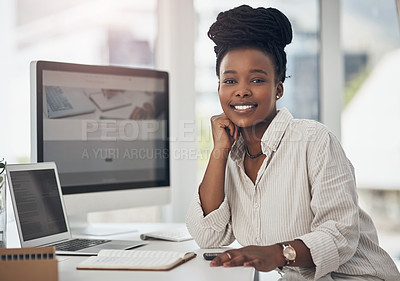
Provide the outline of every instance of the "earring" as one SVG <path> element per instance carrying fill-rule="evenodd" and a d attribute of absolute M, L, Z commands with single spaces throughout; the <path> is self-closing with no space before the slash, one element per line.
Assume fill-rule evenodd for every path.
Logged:
<path fill-rule="evenodd" d="M 279 95 L 276 95 L 276 98 L 279 99 Z"/>

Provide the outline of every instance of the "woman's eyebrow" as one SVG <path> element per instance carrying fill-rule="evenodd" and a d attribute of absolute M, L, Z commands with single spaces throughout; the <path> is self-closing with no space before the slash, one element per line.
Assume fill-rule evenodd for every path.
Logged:
<path fill-rule="evenodd" d="M 267 75 L 269 74 L 265 71 L 261 69 L 253 69 L 248 72 L 253 73 L 262 73 L 266 75 Z M 234 70 L 227 70 L 222 73 L 223 74 L 234 74 L 238 73 Z"/>
<path fill-rule="evenodd" d="M 222 73 L 224 74 L 236 74 L 237 72 L 233 70 L 227 70 Z"/>
<path fill-rule="evenodd" d="M 267 75 L 269 74 L 265 71 L 261 69 L 253 69 L 249 71 L 251 72 L 249 73 L 262 73 L 266 75 Z"/>

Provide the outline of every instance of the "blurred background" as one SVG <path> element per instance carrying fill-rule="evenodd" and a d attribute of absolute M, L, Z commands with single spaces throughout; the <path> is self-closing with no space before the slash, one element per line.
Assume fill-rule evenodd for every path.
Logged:
<path fill-rule="evenodd" d="M 212 143 L 209 121 L 210 117 L 221 112 L 216 90 L 215 59 L 212 42 L 207 38 L 207 31 L 219 12 L 246 3 L 252 6 L 271 6 L 280 9 L 292 22 L 294 34 L 293 43 L 287 47 L 288 66 L 284 97 L 277 107 L 288 107 L 295 117 L 314 119 L 326 124 L 338 135 L 349 158 L 355 167 L 361 206 L 372 216 L 382 238 L 382 244 L 388 248 L 399 244 L 400 232 L 400 36 L 395 0 L 329 0 L 337 8 L 325 13 L 323 7 L 328 1 L 321 0 L 222 1 L 202 0 L 68 0 L 2 0 L 0 4 L 0 122 L 0 159 L 4 158 L 10 163 L 30 162 L 30 114 L 29 63 L 34 60 L 46 60 L 88 64 L 115 65 L 161 69 L 170 71 L 172 135 L 179 135 L 183 119 L 192 138 L 173 142 L 172 149 L 179 147 L 172 160 L 172 185 L 175 190 L 169 212 L 169 221 L 183 221 L 187 204 L 203 175 Z M 92 215 L 93 221 L 161 221 L 162 208 L 155 206 L 145 208 Z M 400 257 L 400 249 L 390 249 L 393 256 Z M 330 38 L 338 43 L 334 46 L 326 46 Z M 331 74 L 329 64 L 330 58 L 334 60 Z"/>

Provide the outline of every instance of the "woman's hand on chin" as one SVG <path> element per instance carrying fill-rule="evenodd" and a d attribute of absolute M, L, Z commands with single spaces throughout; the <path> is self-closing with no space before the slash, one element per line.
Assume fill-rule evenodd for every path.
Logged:
<path fill-rule="evenodd" d="M 240 134 L 239 129 L 223 112 L 222 114 L 213 116 L 211 118 L 212 132 L 213 136 L 214 148 L 216 150 L 230 150 L 234 141 L 238 139 Z"/>

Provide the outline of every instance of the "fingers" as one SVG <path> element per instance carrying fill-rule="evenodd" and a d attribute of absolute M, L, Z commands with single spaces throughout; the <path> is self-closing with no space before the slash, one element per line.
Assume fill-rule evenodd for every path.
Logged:
<path fill-rule="evenodd" d="M 147 102 L 143 104 L 143 109 L 147 114 L 148 119 L 156 117 L 155 116 L 155 111 L 154 106 L 150 103 Z"/>
<path fill-rule="evenodd" d="M 242 266 L 249 267 L 260 268 L 261 264 L 262 264 L 261 260 L 257 258 L 252 258 L 254 259 L 249 258 L 239 250 L 230 250 L 223 253 L 222 253 L 216 257 L 211 261 L 210 266 L 214 267 L 219 266 L 229 267 Z"/>
<path fill-rule="evenodd" d="M 247 246 L 242 248 L 229 250 L 219 255 L 211 262 L 210 266 L 216 266 L 233 267 L 237 266 L 252 267 L 259 271 L 267 272 L 272 270 L 276 268 L 277 266 L 274 256 L 275 254 L 271 252 L 272 246 Z"/>
<path fill-rule="evenodd" d="M 235 140 L 238 140 L 240 135 L 240 131 L 238 126 L 235 125 L 235 132 L 234 136 L 233 136 Z"/>
<path fill-rule="evenodd" d="M 229 260 L 224 263 L 223 264 L 224 267 L 229 267 L 240 266 L 244 265 L 245 260 L 245 256 L 241 255 L 235 257 L 233 257 Z"/>
<path fill-rule="evenodd" d="M 130 119 L 135 120 L 143 120 L 147 118 L 146 113 L 143 109 L 139 107 L 135 107 L 135 108 L 132 112 L 130 116 Z"/>
<path fill-rule="evenodd" d="M 234 124 L 223 114 L 220 115 L 212 116 L 211 119 L 212 124 L 217 127 L 222 128 L 229 128 L 229 133 L 233 136 Z"/>
<path fill-rule="evenodd" d="M 253 267 L 257 269 L 261 264 L 261 261 L 259 259 L 255 259 L 253 260 L 244 262 L 243 265 L 243 266 L 248 267 Z"/>
<path fill-rule="evenodd" d="M 222 114 L 214 116 L 211 117 L 212 129 L 214 138 L 217 142 L 222 141 L 222 143 L 228 142 L 228 143 L 232 144 L 233 140 L 237 140 L 239 135 L 239 131 L 238 127 L 227 118 L 225 114 Z M 229 136 L 229 139 L 225 138 Z"/>
<path fill-rule="evenodd" d="M 231 120 L 227 118 L 225 114 L 221 114 L 212 117 L 211 120 L 213 124 L 218 124 L 220 128 L 221 127 L 224 128 L 229 135 L 235 140 L 239 140 L 238 139 L 240 135 L 240 131 L 238 126 L 234 124 Z"/>
<path fill-rule="evenodd" d="M 210 266 L 221 266 L 221 265 L 225 267 L 242 266 L 244 264 L 245 260 L 245 256 L 234 250 L 229 250 L 219 255 L 211 261 Z"/>
<path fill-rule="evenodd" d="M 232 252 L 228 251 L 225 252 L 221 254 L 216 257 L 211 261 L 210 266 L 219 266 L 223 265 L 231 260 L 232 260 L 233 256 L 232 257 Z"/>
<path fill-rule="evenodd" d="M 234 137 L 235 133 L 235 129 L 236 129 L 233 123 L 229 121 L 227 125 L 226 124 L 225 129 L 230 136 L 233 137 Z"/>

